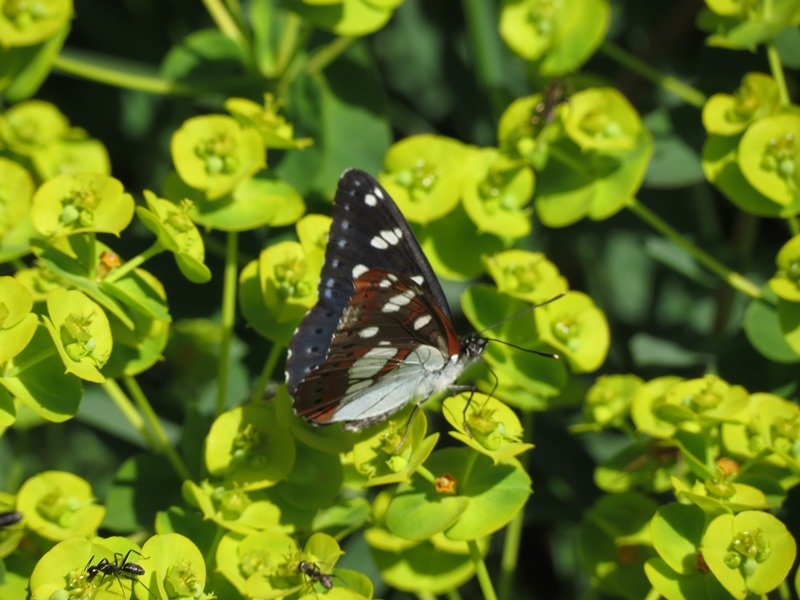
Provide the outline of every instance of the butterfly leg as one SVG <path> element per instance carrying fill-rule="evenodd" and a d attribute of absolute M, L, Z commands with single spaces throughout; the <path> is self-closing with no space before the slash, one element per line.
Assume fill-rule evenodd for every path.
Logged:
<path fill-rule="evenodd" d="M 452 395 L 464 392 L 470 392 L 470 395 L 464 408 L 462 415 L 462 425 L 466 434 L 470 437 L 474 437 L 467 423 L 467 412 L 473 399 L 474 394 L 477 390 L 477 387 L 473 385 L 452 385 L 448 388 Z"/>

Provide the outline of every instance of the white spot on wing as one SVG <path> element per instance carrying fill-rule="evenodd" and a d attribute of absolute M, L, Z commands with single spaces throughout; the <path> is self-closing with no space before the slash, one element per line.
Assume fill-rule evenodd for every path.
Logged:
<path fill-rule="evenodd" d="M 397 353 L 397 349 L 390 347 L 376 347 L 371 349 L 360 358 L 353 363 L 348 372 L 349 379 L 354 380 L 368 379 L 371 378 L 383 369 L 387 362 L 393 358 Z"/>
<path fill-rule="evenodd" d="M 368 206 L 373 207 L 377 205 L 377 201 L 376 197 L 372 194 L 366 194 L 364 198 L 365 204 Z"/>
<path fill-rule="evenodd" d="M 411 302 L 415 295 L 412 290 L 406 290 L 405 292 L 396 295 L 390 298 L 388 302 L 380 309 L 385 313 L 396 312 Z"/>
<path fill-rule="evenodd" d="M 431 314 L 426 314 L 415 319 L 413 326 L 414 329 L 417 330 L 421 329 L 431 322 L 432 318 Z"/>
<path fill-rule="evenodd" d="M 390 245 L 396 245 L 399 241 L 400 238 L 393 231 L 389 230 L 383 230 L 380 234 L 383 239 Z"/>
<path fill-rule="evenodd" d="M 359 337 L 364 338 L 369 338 L 373 337 L 378 333 L 379 329 L 377 326 L 369 326 L 371 327 L 366 327 L 362 329 L 358 332 Z"/>
<path fill-rule="evenodd" d="M 380 188 L 376 187 L 373 191 L 374 195 L 381 199 L 384 199 L 384 196 Z"/>
<path fill-rule="evenodd" d="M 424 282 L 424 277 L 420 275 L 416 275 L 409 278 L 413 281 L 419 285 L 422 285 Z"/>
<path fill-rule="evenodd" d="M 351 272 L 353 279 L 356 279 L 365 273 L 369 270 L 365 265 L 361 264 L 356 264 L 358 265 L 354 266 Z"/>
<path fill-rule="evenodd" d="M 393 229 L 394 233 L 398 238 L 402 238 L 403 236 L 402 230 L 398 227 L 397 226 L 394 230 Z"/>
<path fill-rule="evenodd" d="M 382 288 L 386 288 L 390 287 L 393 283 L 397 281 L 397 277 L 389 272 L 386 277 L 380 281 L 378 285 Z"/>
<path fill-rule="evenodd" d="M 384 238 L 380 236 L 376 236 L 371 239 L 370 244 L 373 247 L 377 249 L 384 250 L 390 246 Z"/>

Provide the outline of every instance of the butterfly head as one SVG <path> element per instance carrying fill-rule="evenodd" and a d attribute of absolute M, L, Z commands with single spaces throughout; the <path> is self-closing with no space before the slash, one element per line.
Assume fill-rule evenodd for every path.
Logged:
<path fill-rule="evenodd" d="M 471 361 L 480 357 L 483 353 L 488 343 L 489 339 L 483 337 L 476 333 L 472 333 L 462 338 L 461 342 L 462 348 L 462 353 L 467 359 Z"/>

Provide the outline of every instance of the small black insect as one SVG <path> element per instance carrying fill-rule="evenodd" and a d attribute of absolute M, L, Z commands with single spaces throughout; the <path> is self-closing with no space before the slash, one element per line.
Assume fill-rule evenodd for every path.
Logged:
<path fill-rule="evenodd" d="M 22 513 L 15 511 L 9 511 L 0 513 L 0 527 L 6 527 L 18 523 L 22 520 L 24 516 Z"/>
<path fill-rule="evenodd" d="M 321 586 L 327 590 L 330 590 L 333 586 L 332 576 L 329 574 L 323 573 L 316 564 L 304 560 L 299 562 L 298 569 L 311 580 L 320 583 Z"/>
<path fill-rule="evenodd" d="M 140 583 L 148 592 L 152 597 L 152 593 L 146 585 L 137 578 L 145 574 L 144 568 L 140 565 L 136 563 L 127 561 L 132 552 L 142 556 L 138 551 L 131 549 L 124 556 L 120 553 L 115 553 L 113 563 L 106 558 L 101 559 L 97 565 L 91 565 L 94 560 L 93 555 L 84 569 L 88 574 L 87 581 L 91 582 L 99 573 L 102 573 L 101 584 L 106 575 L 113 575 L 117 580 L 123 592 L 124 598 L 124 588 L 121 582 L 121 577 L 132 580 L 131 593 L 134 582 Z"/>

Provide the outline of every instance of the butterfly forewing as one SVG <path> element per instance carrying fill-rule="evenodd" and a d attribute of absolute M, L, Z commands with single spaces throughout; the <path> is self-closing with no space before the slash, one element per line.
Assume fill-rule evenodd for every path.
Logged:
<path fill-rule="evenodd" d="M 360 171 L 348 170 L 341 177 L 333 206 L 332 219 L 320 281 L 318 302 L 303 320 L 292 338 L 287 359 L 287 387 L 294 400 L 294 412 L 315 424 L 343 422 L 346 429 L 357 430 L 383 420 L 413 400 L 420 402 L 450 386 L 468 363 L 483 352 L 486 341 L 476 335 L 460 341 L 453 330 L 450 313 L 442 290 L 412 231 L 389 195 L 372 177 Z"/>
<path fill-rule="evenodd" d="M 332 211 L 332 223 L 327 242 L 325 258 L 320 278 L 318 302 L 303 320 L 291 340 L 287 362 L 287 389 L 294 396 L 299 382 L 326 359 L 333 335 L 354 291 L 354 281 L 368 270 L 376 269 L 404 274 L 429 295 L 450 321 L 450 315 L 446 300 L 437 279 L 407 223 L 389 195 L 375 179 L 361 171 L 352 169 L 345 172 L 340 179 Z"/>

